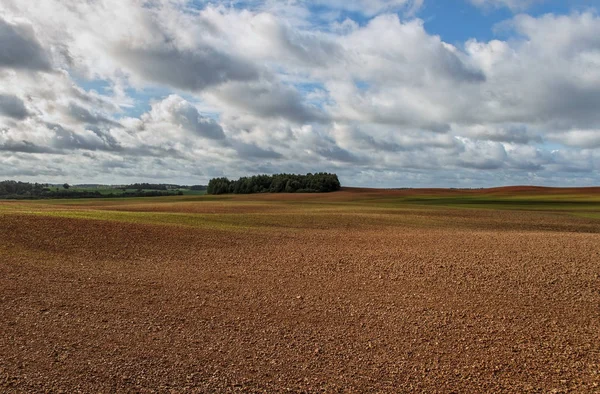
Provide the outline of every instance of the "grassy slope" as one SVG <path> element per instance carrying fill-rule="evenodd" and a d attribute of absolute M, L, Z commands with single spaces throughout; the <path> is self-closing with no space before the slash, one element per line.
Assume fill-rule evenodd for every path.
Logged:
<path fill-rule="evenodd" d="M 246 229 L 250 228 L 275 229 L 313 228 L 381 226 L 399 226 L 444 227 L 456 225 L 461 222 L 448 222 L 447 214 L 435 215 L 436 210 L 506 210 L 534 214 L 600 219 L 600 193 L 595 189 L 550 189 L 516 190 L 505 189 L 465 190 L 433 189 L 409 190 L 346 189 L 338 193 L 322 194 L 281 194 L 212 196 L 204 195 L 191 195 L 149 198 L 49 200 L 0 202 L 0 214 L 12 213 L 74 218 L 175 225 L 225 229 Z"/>

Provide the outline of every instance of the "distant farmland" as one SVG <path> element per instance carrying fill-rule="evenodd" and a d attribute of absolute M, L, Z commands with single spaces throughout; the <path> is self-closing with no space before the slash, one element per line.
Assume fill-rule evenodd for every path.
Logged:
<path fill-rule="evenodd" d="M 11 201 L 0 201 L 0 389 L 10 392 L 80 391 L 277 392 L 594 392 L 600 389 L 600 189 L 556 189 L 515 187 L 477 190 L 417 189 L 399 190 L 351 189 L 325 194 L 190 195 L 148 198 Z"/>
<path fill-rule="evenodd" d="M 145 192 L 149 192 L 156 191 L 156 189 L 138 188 L 126 188 L 117 186 L 105 185 L 73 185 L 67 190 L 74 192 L 98 192 L 103 195 L 113 195 L 118 196 L 126 193 Z M 179 191 L 184 195 L 202 195 L 206 194 L 206 190 L 192 190 L 188 187 L 178 187 L 165 190 L 176 195 Z M 51 191 L 56 192 L 64 190 L 63 186 L 57 185 L 52 185 L 47 188 Z"/>

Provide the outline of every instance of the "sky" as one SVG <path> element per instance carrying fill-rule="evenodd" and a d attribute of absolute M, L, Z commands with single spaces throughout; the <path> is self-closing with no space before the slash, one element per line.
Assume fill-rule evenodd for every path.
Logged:
<path fill-rule="evenodd" d="M 0 179 L 58 183 L 121 183 L 140 182 L 204 184 L 212 177 L 225 176 L 233 178 L 255 174 L 325 172 L 337 173 L 343 185 L 377 187 L 484 187 L 510 185 L 583 186 L 600 184 L 600 0 L 185 0 L 0 0 Z"/>

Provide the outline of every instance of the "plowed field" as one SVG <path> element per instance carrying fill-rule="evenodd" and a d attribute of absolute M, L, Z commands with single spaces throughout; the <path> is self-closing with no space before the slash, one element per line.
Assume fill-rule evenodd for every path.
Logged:
<path fill-rule="evenodd" d="M 144 199 L 0 202 L 0 392 L 409 392 L 446 393 L 487 392 L 600 393 L 600 190 L 511 188 L 482 191 L 385 191 L 358 189 L 323 195 L 190 196 Z"/>

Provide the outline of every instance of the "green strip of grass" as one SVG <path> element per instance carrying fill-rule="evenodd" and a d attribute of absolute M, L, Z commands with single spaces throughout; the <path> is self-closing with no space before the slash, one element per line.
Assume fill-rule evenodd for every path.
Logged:
<path fill-rule="evenodd" d="M 106 210 L 59 210 L 55 211 L 43 210 L 21 210 L 13 213 L 77 219 L 120 221 L 118 222 L 149 224 L 170 225 L 179 225 L 193 227 L 217 229 L 224 230 L 229 229 L 233 230 L 240 229 L 246 229 L 252 227 L 230 220 L 224 220 L 216 215 L 193 214 L 142 212 L 112 211 Z"/>

